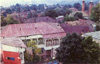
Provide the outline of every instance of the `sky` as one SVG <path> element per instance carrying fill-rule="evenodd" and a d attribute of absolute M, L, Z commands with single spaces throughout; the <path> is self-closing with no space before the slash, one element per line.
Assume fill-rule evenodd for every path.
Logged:
<path fill-rule="evenodd" d="M 40 4 L 45 3 L 51 5 L 49 4 L 54 4 L 60 2 L 65 1 L 69 3 L 81 1 L 79 0 L 0 0 L 0 6 L 7 7 L 13 5 L 17 4 L 15 3 L 24 4 Z M 90 1 L 91 0 L 89 0 L 89 1 Z"/>

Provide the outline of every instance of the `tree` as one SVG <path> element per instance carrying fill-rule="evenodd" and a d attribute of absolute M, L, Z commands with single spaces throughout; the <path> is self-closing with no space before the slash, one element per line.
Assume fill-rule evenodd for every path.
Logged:
<path fill-rule="evenodd" d="M 65 17 L 64 16 L 64 21 L 75 21 L 75 17 L 70 17 L 67 13 Z"/>
<path fill-rule="evenodd" d="M 70 15 L 69 14 L 73 12 L 67 8 L 66 9 L 66 14 Z"/>
<path fill-rule="evenodd" d="M 81 19 L 83 19 L 83 14 L 80 12 L 76 12 L 74 16 L 76 20 Z"/>
<path fill-rule="evenodd" d="M 98 4 L 94 7 L 93 8 L 91 14 L 90 19 L 96 22 L 100 22 L 100 3 Z"/>
<path fill-rule="evenodd" d="M 45 12 L 45 16 L 48 16 L 54 18 L 58 16 L 57 12 L 54 10 L 50 10 Z"/>
<path fill-rule="evenodd" d="M 76 9 L 81 10 L 81 6 L 82 7 L 80 3 L 76 3 L 73 5 Z"/>
<path fill-rule="evenodd" d="M 21 12 L 21 5 L 20 4 L 16 4 L 15 7 L 15 11 L 19 13 Z"/>
<path fill-rule="evenodd" d="M 83 59 L 84 57 L 84 62 L 92 64 L 100 64 L 100 49 L 99 51 L 100 47 L 98 42 L 97 44 L 94 40 L 93 42 L 93 39 L 90 35 L 89 37 L 85 37 L 82 41 L 82 45 L 84 50 L 84 55 Z"/>
<path fill-rule="evenodd" d="M 41 49 L 37 47 L 37 43 L 35 41 L 31 40 L 27 43 L 27 47 L 32 47 L 33 50 L 34 48 L 34 53 L 37 54 L 39 54 L 41 51 Z"/>
<path fill-rule="evenodd" d="M 11 14 L 12 12 L 10 8 L 7 8 L 6 11 L 6 13 Z"/>
<path fill-rule="evenodd" d="M 0 19 L 1 26 L 3 26 L 7 25 L 7 23 L 4 16 L 2 14 L 1 17 L 1 21 Z"/>
<path fill-rule="evenodd" d="M 31 40 L 26 44 L 28 48 L 29 47 L 32 48 L 33 52 L 32 50 L 33 54 L 34 55 L 31 55 L 26 52 L 25 53 L 25 60 L 32 63 L 36 63 L 40 61 L 40 56 L 37 54 L 41 53 L 41 49 L 37 47 L 37 45 L 35 41 Z"/>
<path fill-rule="evenodd" d="M 63 63 L 64 64 L 70 64 L 75 63 L 80 64 L 84 63 L 85 64 L 89 64 L 87 63 L 94 64 L 92 63 L 96 64 L 99 64 L 99 59 L 98 61 L 100 52 L 99 49 L 100 49 L 98 43 L 94 42 L 92 38 L 93 37 L 88 37 L 84 38 L 79 35 L 78 35 L 74 33 L 73 34 L 69 34 L 65 37 L 63 39 L 61 43 L 59 48 L 56 49 L 57 53 L 56 54 L 56 58 L 58 61 Z"/>
<path fill-rule="evenodd" d="M 97 24 L 96 27 L 96 31 L 100 31 L 100 24 Z"/>
<path fill-rule="evenodd" d="M 6 18 L 7 25 L 8 24 L 18 24 L 19 22 L 12 17 L 13 16 L 8 15 Z"/>

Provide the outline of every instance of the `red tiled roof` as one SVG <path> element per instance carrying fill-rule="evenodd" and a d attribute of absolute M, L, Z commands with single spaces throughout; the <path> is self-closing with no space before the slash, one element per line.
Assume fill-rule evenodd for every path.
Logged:
<path fill-rule="evenodd" d="M 62 29 L 58 23 L 49 23 L 43 22 L 39 22 L 37 23 L 33 23 L 19 24 L 15 24 L 9 25 L 4 29 L 1 31 L 2 35 L 2 37 L 13 37 L 26 36 L 39 34 L 44 35 L 58 34 L 60 33 L 60 34 L 64 33 L 65 34 L 64 30 Z"/>

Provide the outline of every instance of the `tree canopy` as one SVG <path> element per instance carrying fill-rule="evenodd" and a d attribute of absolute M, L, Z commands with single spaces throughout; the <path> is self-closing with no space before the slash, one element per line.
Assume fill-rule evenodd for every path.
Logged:
<path fill-rule="evenodd" d="M 78 35 L 74 33 L 73 34 L 69 34 L 65 37 L 63 39 L 61 43 L 59 48 L 56 49 L 57 53 L 56 54 L 56 58 L 58 61 L 63 63 L 64 64 L 72 64 L 73 63 L 82 64 L 82 63 L 86 64 L 90 63 L 91 64 L 99 64 L 99 56 L 100 52 L 99 49 L 100 51 L 99 44 L 94 41 L 93 41 L 92 37 L 84 37 L 86 38 L 79 36 L 81 35 Z"/>
<path fill-rule="evenodd" d="M 1 26 L 5 26 L 9 24 L 18 24 L 19 22 L 12 17 L 13 16 L 7 15 L 7 17 L 4 17 L 2 14 L 1 16 L 1 21 L 0 19 L 1 25 Z"/>
<path fill-rule="evenodd" d="M 93 8 L 91 14 L 90 19 L 96 22 L 100 22 L 100 3 L 98 4 L 94 7 Z"/>
<path fill-rule="evenodd" d="M 32 62 L 30 63 L 35 63 L 40 61 L 40 58 L 38 54 L 41 53 L 41 49 L 37 47 L 37 43 L 35 41 L 31 40 L 26 44 L 28 48 L 29 47 L 32 48 L 33 55 L 28 54 L 30 53 L 25 52 L 25 61 L 27 61 L 28 63 Z"/>
<path fill-rule="evenodd" d="M 94 7 L 93 7 L 90 18 L 92 20 L 95 22 L 96 22 L 96 31 L 99 31 L 100 29 L 100 3 L 98 4 Z"/>
<path fill-rule="evenodd" d="M 45 16 L 48 16 L 54 18 L 58 16 L 57 12 L 55 11 L 57 10 L 50 10 L 45 12 Z"/>
<path fill-rule="evenodd" d="M 6 18 L 7 25 L 8 24 L 18 24 L 19 22 L 12 17 L 13 16 L 8 15 Z"/>
<path fill-rule="evenodd" d="M 76 9 L 81 10 L 81 6 L 82 7 L 80 3 L 76 3 L 73 5 Z"/>

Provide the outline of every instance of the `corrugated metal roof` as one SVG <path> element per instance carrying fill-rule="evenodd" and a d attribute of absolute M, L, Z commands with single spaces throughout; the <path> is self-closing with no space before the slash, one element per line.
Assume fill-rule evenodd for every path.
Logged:
<path fill-rule="evenodd" d="M 49 35 L 59 33 L 57 34 L 61 33 L 65 33 L 63 29 L 62 29 L 58 23 L 49 23 L 43 22 L 39 22 L 37 23 L 33 23 L 19 24 L 15 24 L 9 25 L 4 29 L 0 32 L 3 34 L 0 34 L 4 37 L 16 37 L 23 36 L 36 35 L 38 34 L 43 35 Z"/>
<path fill-rule="evenodd" d="M 100 31 L 95 31 L 97 32 L 92 32 L 86 33 L 82 36 L 91 36 L 95 39 L 96 39 L 100 40 Z"/>
<path fill-rule="evenodd" d="M 21 47 L 26 48 L 26 46 L 22 41 L 22 40 L 18 38 L 13 37 L 11 38 L 7 38 L 1 39 L 1 44 L 12 46 L 17 47 Z"/>

